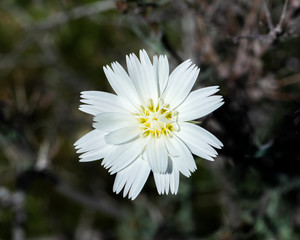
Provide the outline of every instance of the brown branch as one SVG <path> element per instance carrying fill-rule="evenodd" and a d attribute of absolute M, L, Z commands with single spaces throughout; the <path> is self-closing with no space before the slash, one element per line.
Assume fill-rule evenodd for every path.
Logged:
<path fill-rule="evenodd" d="M 271 17 L 270 11 L 266 2 L 266 0 L 263 1 L 265 10 L 266 18 L 268 25 L 270 31 L 274 29 L 274 25 Z"/>
<path fill-rule="evenodd" d="M 56 188 L 58 192 L 67 197 L 77 202 L 83 206 L 106 214 L 119 220 L 123 219 L 125 216 L 124 212 L 119 208 L 113 204 L 111 200 L 102 198 L 103 199 L 96 199 L 82 193 L 72 188 L 66 184 L 64 183 L 60 183 L 62 184 L 58 184 L 57 188 Z"/>
<path fill-rule="evenodd" d="M 233 42 L 236 43 L 240 40 L 242 39 L 255 40 L 263 40 L 267 38 L 269 36 L 265 35 L 256 34 L 254 35 L 244 35 L 236 36 L 232 37 Z"/>
<path fill-rule="evenodd" d="M 285 0 L 285 1 L 282 12 L 279 23 L 278 23 L 277 27 L 283 28 L 282 27 L 282 26 L 286 16 L 287 8 L 288 0 Z"/>
<path fill-rule="evenodd" d="M 272 41 L 276 40 L 279 34 L 280 35 L 283 31 L 283 27 L 286 16 L 287 6 L 288 0 L 285 0 L 285 1 L 281 15 L 280 19 L 278 23 L 275 28 L 271 29 L 268 35 L 271 37 Z"/>
<path fill-rule="evenodd" d="M 283 87 L 294 84 L 300 84 L 300 73 L 298 73 L 278 80 L 278 87 Z"/>
<path fill-rule="evenodd" d="M 232 70 L 232 75 L 231 84 L 238 78 L 243 74 L 248 71 L 251 66 L 253 62 L 248 52 L 249 43 L 246 41 L 240 41 L 239 44 L 236 55 L 236 57 Z M 245 23 L 242 30 L 241 35 L 242 36 L 251 36 L 251 32 L 256 23 L 257 16 L 259 7 L 260 5 L 260 1 L 258 0 L 254 0 L 256 1 L 252 1 L 252 5 L 250 10 L 245 18 Z"/>
<path fill-rule="evenodd" d="M 241 39 L 244 39 L 265 40 L 265 45 L 266 45 L 264 49 L 267 49 L 274 41 L 278 39 L 278 37 L 284 30 L 284 24 L 286 20 L 286 16 L 288 3 L 288 0 L 285 0 L 280 19 L 276 26 L 274 27 L 269 9 L 265 0 L 264 1 L 264 5 L 267 23 L 269 28 L 269 33 L 267 34 L 248 35 L 244 35 L 236 36 L 232 38 L 233 42 L 236 43 Z"/>
<path fill-rule="evenodd" d="M 68 11 L 59 12 L 52 15 L 48 18 L 42 22 L 37 24 L 29 29 L 30 31 L 34 30 L 47 30 L 52 28 L 60 24 L 62 24 L 68 22 L 68 21 L 90 16 L 109 10 L 114 9 L 116 8 L 116 4 L 112 1 L 96 1 L 98 2 L 83 5 L 78 7 L 73 8 Z"/>
<path fill-rule="evenodd" d="M 124 212 L 108 195 L 102 194 L 100 199 L 90 195 L 85 194 L 78 190 L 74 188 L 66 182 L 56 173 L 50 170 L 45 168 L 41 170 L 36 168 L 34 165 L 34 168 L 23 171 L 18 174 L 17 179 L 17 188 L 25 193 L 31 187 L 32 183 L 40 180 L 44 179 L 48 180 L 59 193 L 68 198 L 80 204 L 85 208 L 87 208 L 104 213 L 114 218 L 119 219 L 124 218 Z"/>

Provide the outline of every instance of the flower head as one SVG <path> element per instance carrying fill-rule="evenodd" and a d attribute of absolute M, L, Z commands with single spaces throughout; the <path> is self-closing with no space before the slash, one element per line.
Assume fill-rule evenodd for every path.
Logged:
<path fill-rule="evenodd" d="M 190 121 L 203 117 L 220 107 L 223 103 L 222 97 L 217 95 L 211 96 L 219 90 L 217 86 L 203 88 L 190 92 L 198 76 L 200 70 L 189 59 L 182 63 L 169 75 L 169 64 L 166 56 L 153 56 L 153 64 L 150 60 L 145 50 L 140 50 L 140 60 L 133 53 L 126 57 L 128 73 L 116 61 L 109 66 L 104 67 L 105 74 L 116 95 L 99 91 L 84 91 L 81 96 L 83 105 L 78 109 L 94 116 L 93 130 L 85 135 L 74 144 L 80 154 L 80 161 L 85 162 L 103 159 L 102 164 L 112 174 L 116 174 L 113 191 L 119 193 L 123 188 L 123 195 L 135 200 L 143 187 L 152 170 L 156 185 L 159 194 L 176 194 L 178 190 L 180 172 L 188 178 L 197 168 L 192 154 L 208 160 L 213 160 L 217 155 L 215 148 L 222 148 L 222 144 L 215 136 Z"/>

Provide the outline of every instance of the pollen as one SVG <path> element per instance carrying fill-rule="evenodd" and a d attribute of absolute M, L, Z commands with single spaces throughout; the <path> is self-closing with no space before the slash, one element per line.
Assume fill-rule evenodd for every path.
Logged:
<path fill-rule="evenodd" d="M 179 130 L 178 119 L 178 112 L 170 109 L 168 104 L 164 104 L 163 100 L 161 99 L 158 100 L 157 103 L 154 103 L 153 99 L 148 99 L 146 106 L 141 105 L 138 110 L 134 115 L 138 122 L 141 132 L 140 136 L 143 137 L 151 136 L 157 138 L 161 137 L 163 135 L 170 137 L 173 137 L 173 132 Z"/>

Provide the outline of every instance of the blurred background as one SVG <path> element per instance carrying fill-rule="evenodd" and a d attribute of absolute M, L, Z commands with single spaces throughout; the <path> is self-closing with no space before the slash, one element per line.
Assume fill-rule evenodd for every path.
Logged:
<path fill-rule="evenodd" d="M 150 0 L 106 1 L 84 0 L 1 0 L 0 5 L 0 239 L 31 240 L 173 239 L 226 240 L 300 240 L 300 0 L 225 0 Z M 190 58 L 202 69 L 195 88 L 213 85 L 219 85 L 226 104 L 204 119 L 201 124 L 225 143 L 214 163 L 196 158 L 198 169 L 189 179 L 181 176 L 178 195 L 159 196 L 156 191 L 153 176 L 149 178 L 142 192 L 134 202 L 112 192 L 114 178 L 97 162 L 79 163 L 72 143 L 91 130 L 92 117 L 78 110 L 81 91 L 88 90 L 112 91 L 103 73 L 102 66 L 118 60 L 125 67 L 125 55 L 133 52 L 137 54 L 142 47 L 152 56 L 156 54 L 166 54 L 169 58 L 171 70 L 184 60 Z"/>

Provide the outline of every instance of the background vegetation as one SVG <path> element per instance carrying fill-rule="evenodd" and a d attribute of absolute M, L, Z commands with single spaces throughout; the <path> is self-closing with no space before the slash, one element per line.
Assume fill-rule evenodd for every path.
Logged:
<path fill-rule="evenodd" d="M 300 0 L 252 0 L 173 0 L 98 1 L 92 0 L 1 0 L 0 7 L 0 239 L 62 240 L 139 239 L 266 240 L 289 240 L 300 239 L 300 38 Z M 220 85 L 221 93 L 225 98 L 225 105 L 202 121 L 202 125 L 222 140 L 225 146 L 214 163 L 197 158 L 198 169 L 189 180 L 182 176 L 178 195 L 158 196 L 152 175 L 139 197 L 134 202 L 112 193 L 113 178 L 97 162 L 79 163 L 73 145 L 76 140 L 91 129 L 92 118 L 78 110 L 80 92 L 84 90 L 112 91 L 103 73 L 102 66 L 117 61 L 125 66 L 125 54 L 136 53 L 143 47 L 151 54 L 168 54 L 172 69 L 183 60 L 190 58 L 202 69 L 195 88 L 212 85 Z"/>

